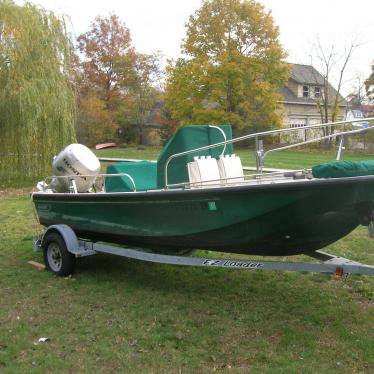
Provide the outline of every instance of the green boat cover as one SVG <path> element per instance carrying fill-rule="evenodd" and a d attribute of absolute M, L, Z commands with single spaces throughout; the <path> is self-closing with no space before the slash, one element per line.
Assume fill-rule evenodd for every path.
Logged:
<path fill-rule="evenodd" d="M 160 188 L 161 189 L 165 187 L 165 166 L 169 157 L 174 154 L 222 142 L 225 140 L 221 131 L 214 127 L 207 125 L 190 125 L 179 128 L 175 134 L 168 142 L 160 153 L 157 163 L 148 161 L 136 162 L 122 162 L 111 165 L 107 169 L 107 174 L 111 174 L 126 173 L 132 176 L 135 182 L 137 191 L 141 191 Z M 210 156 L 218 158 L 223 150 L 223 145 L 212 149 L 193 153 L 193 154 L 182 156 L 171 161 L 168 168 L 168 184 L 174 184 L 188 182 L 188 176 L 187 163 L 193 160 L 194 156 Z M 106 177 L 105 182 L 105 188 L 107 192 L 118 192 L 133 191 L 133 187 L 129 178 L 125 176 L 117 177 Z M 232 130 L 230 125 L 217 126 L 226 134 L 226 140 L 232 140 Z M 223 154 L 233 154 L 233 149 L 232 144 L 228 144 Z"/>
<path fill-rule="evenodd" d="M 360 161 L 356 162 L 352 161 L 337 161 L 329 163 L 325 163 L 312 167 L 312 173 L 314 178 L 333 178 L 352 177 L 359 176 L 374 175 L 374 160 L 370 160 L 368 161 Z"/>
<path fill-rule="evenodd" d="M 108 166 L 107 170 L 107 174 L 113 174 L 128 173 L 134 180 L 137 191 L 143 191 L 157 188 L 156 182 L 157 178 L 157 162 L 142 161 L 140 162 L 121 162 Z M 123 192 L 134 191 L 134 189 L 130 179 L 124 176 L 105 177 L 105 188 L 106 192 Z"/>
<path fill-rule="evenodd" d="M 214 127 L 207 125 L 189 125 L 180 128 L 164 147 L 159 156 L 157 164 L 157 188 L 165 188 L 165 166 L 168 158 L 174 154 L 222 142 L 225 140 L 221 131 Z M 175 184 L 188 182 L 188 176 L 187 163 L 193 160 L 195 156 L 209 155 L 218 158 L 224 148 L 221 146 L 215 148 L 179 157 L 171 161 L 168 167 L 168 184 Z M 221 125 L 217 126 L 224 131 L 227 140 L 232 140 L 232 130 L 230 125 Z M 224 154 L 233 154 L 233 144 L 228 144 L 225 150 Z"/>

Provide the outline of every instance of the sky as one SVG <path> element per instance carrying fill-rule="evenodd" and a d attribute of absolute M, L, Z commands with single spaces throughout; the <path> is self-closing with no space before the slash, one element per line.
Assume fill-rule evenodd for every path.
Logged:
<path fill-rule="evenodd" d="M 359 45 L 347 67 L 344 79 L 343 93 L 347 94 L 356 86 L 370 75 L 371 65 L 374 60 L 374 0 L 258 0 L 273 16 L 275 24 L 279 27 L 281 43 L 288 54 L 287 61 L 292 63 L 313 64 L 318 69 L 318 62 L 313 51 L 317 36 L 326 50 L 333 45 L 337 54 L 343 56 L 346 49 L 353 42 Z M 202 0 L 64 0 L 28 0 L 56 13 L 67 15 L 70 19 L 70 31 L 76 36 L 89 30 L 90 24 L 97 15 L 106 16 L 112 13 L 117 14 L 130 30 L 134 46 L 139 52 L 146 53 L 160 51 L 168 58 L 176 58 L 180 56 L 180 46 L 185 34 L 185 24 L 188 20 L 189 15 L 193 14 L 200 6 Z"/>

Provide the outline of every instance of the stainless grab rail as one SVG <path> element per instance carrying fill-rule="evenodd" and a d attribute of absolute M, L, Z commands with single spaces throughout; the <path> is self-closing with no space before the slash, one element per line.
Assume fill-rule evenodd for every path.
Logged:
<path fill-rule="evenodd" d="M 242 136 L 234 139 L 228 140 L 211 145 L 206 146 L 182 152 L 171 155 L 167 160 L 165 164 L 164 172 L 165 176 L 165 188 L 167 189 L 169 185 L 168 182 L 168 167 L 171 161 L 176 158 L 186 155 L 222 146 L 226 144 L 231 144 L 239 142 L 248 139 L 257 138 L 264 136 L 296 131 L 310 129 L 316 129 L 325 127 L 330 126 L 337 126 L 349 124 L 354 123 L 367 122 L 374 121 L 374 117 L 371 117 L 362 119 L 345 121 L 339 121 L 321 124 L 312 125 L 304 126 L 301 128 L 286 128 L 255 133 Z M 306 143 L 298 143 L 298 146 L 310 143 L 314 141 L 318 141 L 339 136 L 343 134 L 342 132 L 321 137 L 316 140 L 311 140 Z M 343 133 L 346 135 L 349 134 L 355 134 L 369 130 L 374 128 L 373 126 L 366 128 L 357 130 L 353 130 Z"/>
<path fill-rule="evenodd" d="M 303 145 L 310 144 L 314 142 L 319 142 L 319 141 L 331 138 L 343 136 L 349 134 L 349 135 L 361 133 L 366 131 L 371 128 L 365 128 L 363 129 L 353 130 L 341 132 L 324 136 L 322 137 L 312 139 L 302 142 L 292 144 L 272 149 L 269 150 L 264 153 L 262 157 L 263 161 L 268 154 L 273 152 L 280 151 L 297 147 Z"/>
<path fill-rule="evenodd" d="M 101 174 L 101 176 L 105 176 L 105 177 L 109 176 L 113 177 L 120 176 L 124 176 L 128 178 L 132 184 L 134 192 L 136 192 L 137 191 L 135 182 L 132 176 L 126 173 L 121 173 L 119 174 Z M 105 179 L 104 181 L 104 189 L 105 187 Z"/>
<path fill-rule="evenodd" d="M 220 131 L 223 136 L 225 144 L 224 143 L 223 151 L 222 149 L 221 155 L 223 155 L 226 149 L 227 139 L 225 132 L 219 127 L 217 126 L 209 125 L 209 128 L 214 128 Z"/>

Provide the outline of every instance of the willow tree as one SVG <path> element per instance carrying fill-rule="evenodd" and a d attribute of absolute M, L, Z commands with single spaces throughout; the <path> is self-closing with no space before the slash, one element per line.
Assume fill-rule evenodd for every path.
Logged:
<path fill-rule="evenodd" d="M 258 2 L 251 0 L 205 0 L 202 5 L 189 19 L 187 25 L 187 34 L 182 45 L 182 52 L 186 57 L 169 66 L 165 100 L 168 108 L 174 118 L 179 119 L 183 122 L 212 123 L 229 122 L 238 128 L 251 126 L 253 130 L 261 127 L 280 124 L 281 119 L 276 110 L 280 98 L 277 91 L 287 78 L 289 69 L 283 61 L 285 54 L 279 40 L 279 32 L 270 13 Z"/>
<path fill-rule="evenodd" d="M 62 147 L 75 140 L 75 99 L 70 78 L 71 74 L 70 58 L 71 54 L 71 45 L 68 38 L 64 21 L 53 14 L 28 3 L 21 7 L 9 0 L 0 0 L 0 170 L 1 184 L 9 183 L 14 184 L 20 180 L 31 180 L 49 172 L 52 158 Z"/>

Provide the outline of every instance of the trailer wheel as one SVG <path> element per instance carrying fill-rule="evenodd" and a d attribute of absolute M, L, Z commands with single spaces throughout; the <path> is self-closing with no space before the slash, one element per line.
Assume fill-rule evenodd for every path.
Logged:
<path fill-rule="evenodd" d="M 43 248 L 44 260 L 47 270 L 48 270 L 59 276 L 67 276 L 73 273 L 75 264 L 75 258 L 67 249 L 64 239 L 59 234 L 55 232 L 47 233 L 47 237 L 43 241 Z"/>

